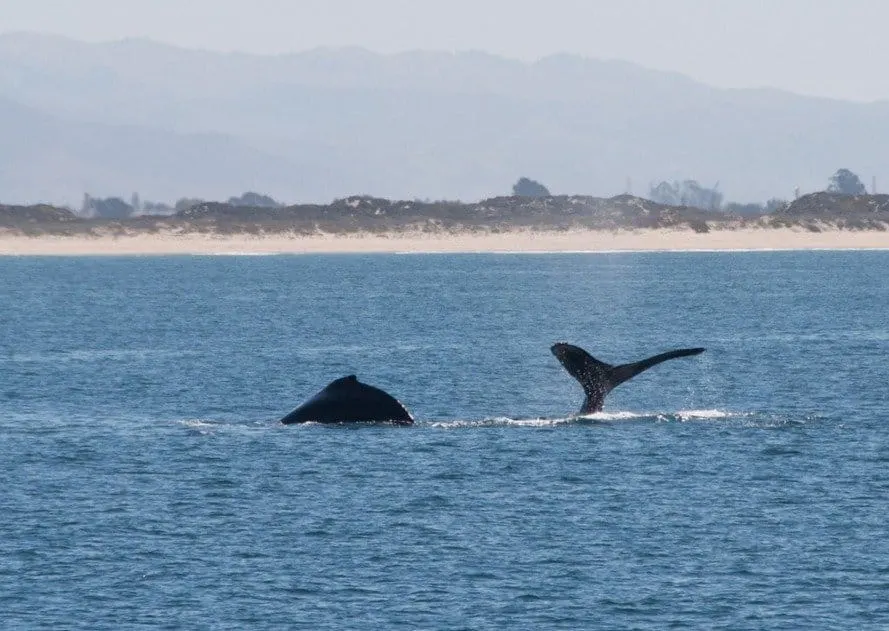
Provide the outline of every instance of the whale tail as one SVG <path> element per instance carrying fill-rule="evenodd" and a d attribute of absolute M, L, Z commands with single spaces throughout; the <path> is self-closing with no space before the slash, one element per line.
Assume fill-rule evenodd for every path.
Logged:
<path fill-rule="evenodd" d="M 653 356 L 637 362 L 615 366 L 598 360 L 581 348 L 567 343 L 556 343 L 550 349 L 565 369 L 583 386 L 586 398 L 580 414 L 587 414 L 601 411 L 606 395 L 617 386 L 656 365 L 668 360 L 702 353 L 705 348 L 677 349 Z"/>

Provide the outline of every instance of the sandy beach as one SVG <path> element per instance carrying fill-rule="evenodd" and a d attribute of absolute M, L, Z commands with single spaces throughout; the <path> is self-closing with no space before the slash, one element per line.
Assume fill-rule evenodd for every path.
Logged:
<path fill-rule="evenodd" d="M 136 233 L 125 236 L 24 236 L 0 235 L 0 255 L 54 255 L 58 256 L 113 255 L 354 253 L 379 253 L 420 252 L 439 253 L 477 252 L 589 252 L 634 251 L 779 250 L 819 249 L 889 249 L 889 232 L 826 230 L 820 232 L 783 228 L 746 228 L 698 233 L 689 230 L 587 231 L 532 231 L 444 233 L 413 233 L 294 236 L 271 235 L 258 237 L 251 235 L 155 234 Z"/>

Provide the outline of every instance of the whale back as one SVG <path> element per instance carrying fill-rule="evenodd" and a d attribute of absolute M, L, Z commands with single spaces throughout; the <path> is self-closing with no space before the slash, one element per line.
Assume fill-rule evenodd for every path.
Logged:
<path fill-rule="evenodd" d="M 413 418 L 399 401 L 381 389 L 360 382 L 354 374 L 333 381 L 282 419 L 283 424 L 292 424 L 309 422 L 326 423 L 378 422 L 391 422 L 399 424 L 413 424 Z"/>

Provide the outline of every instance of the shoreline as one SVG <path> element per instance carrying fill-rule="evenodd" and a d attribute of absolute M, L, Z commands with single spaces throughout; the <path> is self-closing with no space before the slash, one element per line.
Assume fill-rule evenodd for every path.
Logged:
<path fill-rule="evenodd" d="M 366 233 L 302 235 L 223 235 L 159 233 L 133 233 L 126 235 L 31 236 L 0 234 L 0 256 L 95 256 L 255 254 L 388 253 L 508 253 L 706 251 L 740 251 L 889 249 L 889 231 L 869 230 L 865 231 L 825 230 L 818 232 L 789 228 L 737 228 L 699 233 L 689 230 L 670 230 L 666 229 L 607 231 L 585 230 L 552 231 L 544 230 L 528 231 L 432 233 L 410 232 L 379 234 Z"/>

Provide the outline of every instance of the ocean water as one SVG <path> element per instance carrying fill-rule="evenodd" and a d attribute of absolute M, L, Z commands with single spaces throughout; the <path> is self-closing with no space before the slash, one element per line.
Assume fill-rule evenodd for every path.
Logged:
<path fill-rule="evenodd" d="M 0 623 L 3 629 L 889 629 L 889 370 L 889 252 L 820 252 L 15 258 L 0 258 Z M 276 420 L 333 379 L 351 373 L 398 396 L 418 420 L 414 427 L 281 426 Z M 663 363 L 613 391 L 602 414 L 574 419 L 583 393 L 548 351 L 553 341 L 578 343 L 604 362 L 624 363 L 676 347 L 706 346 L 705 354 Z"/>

